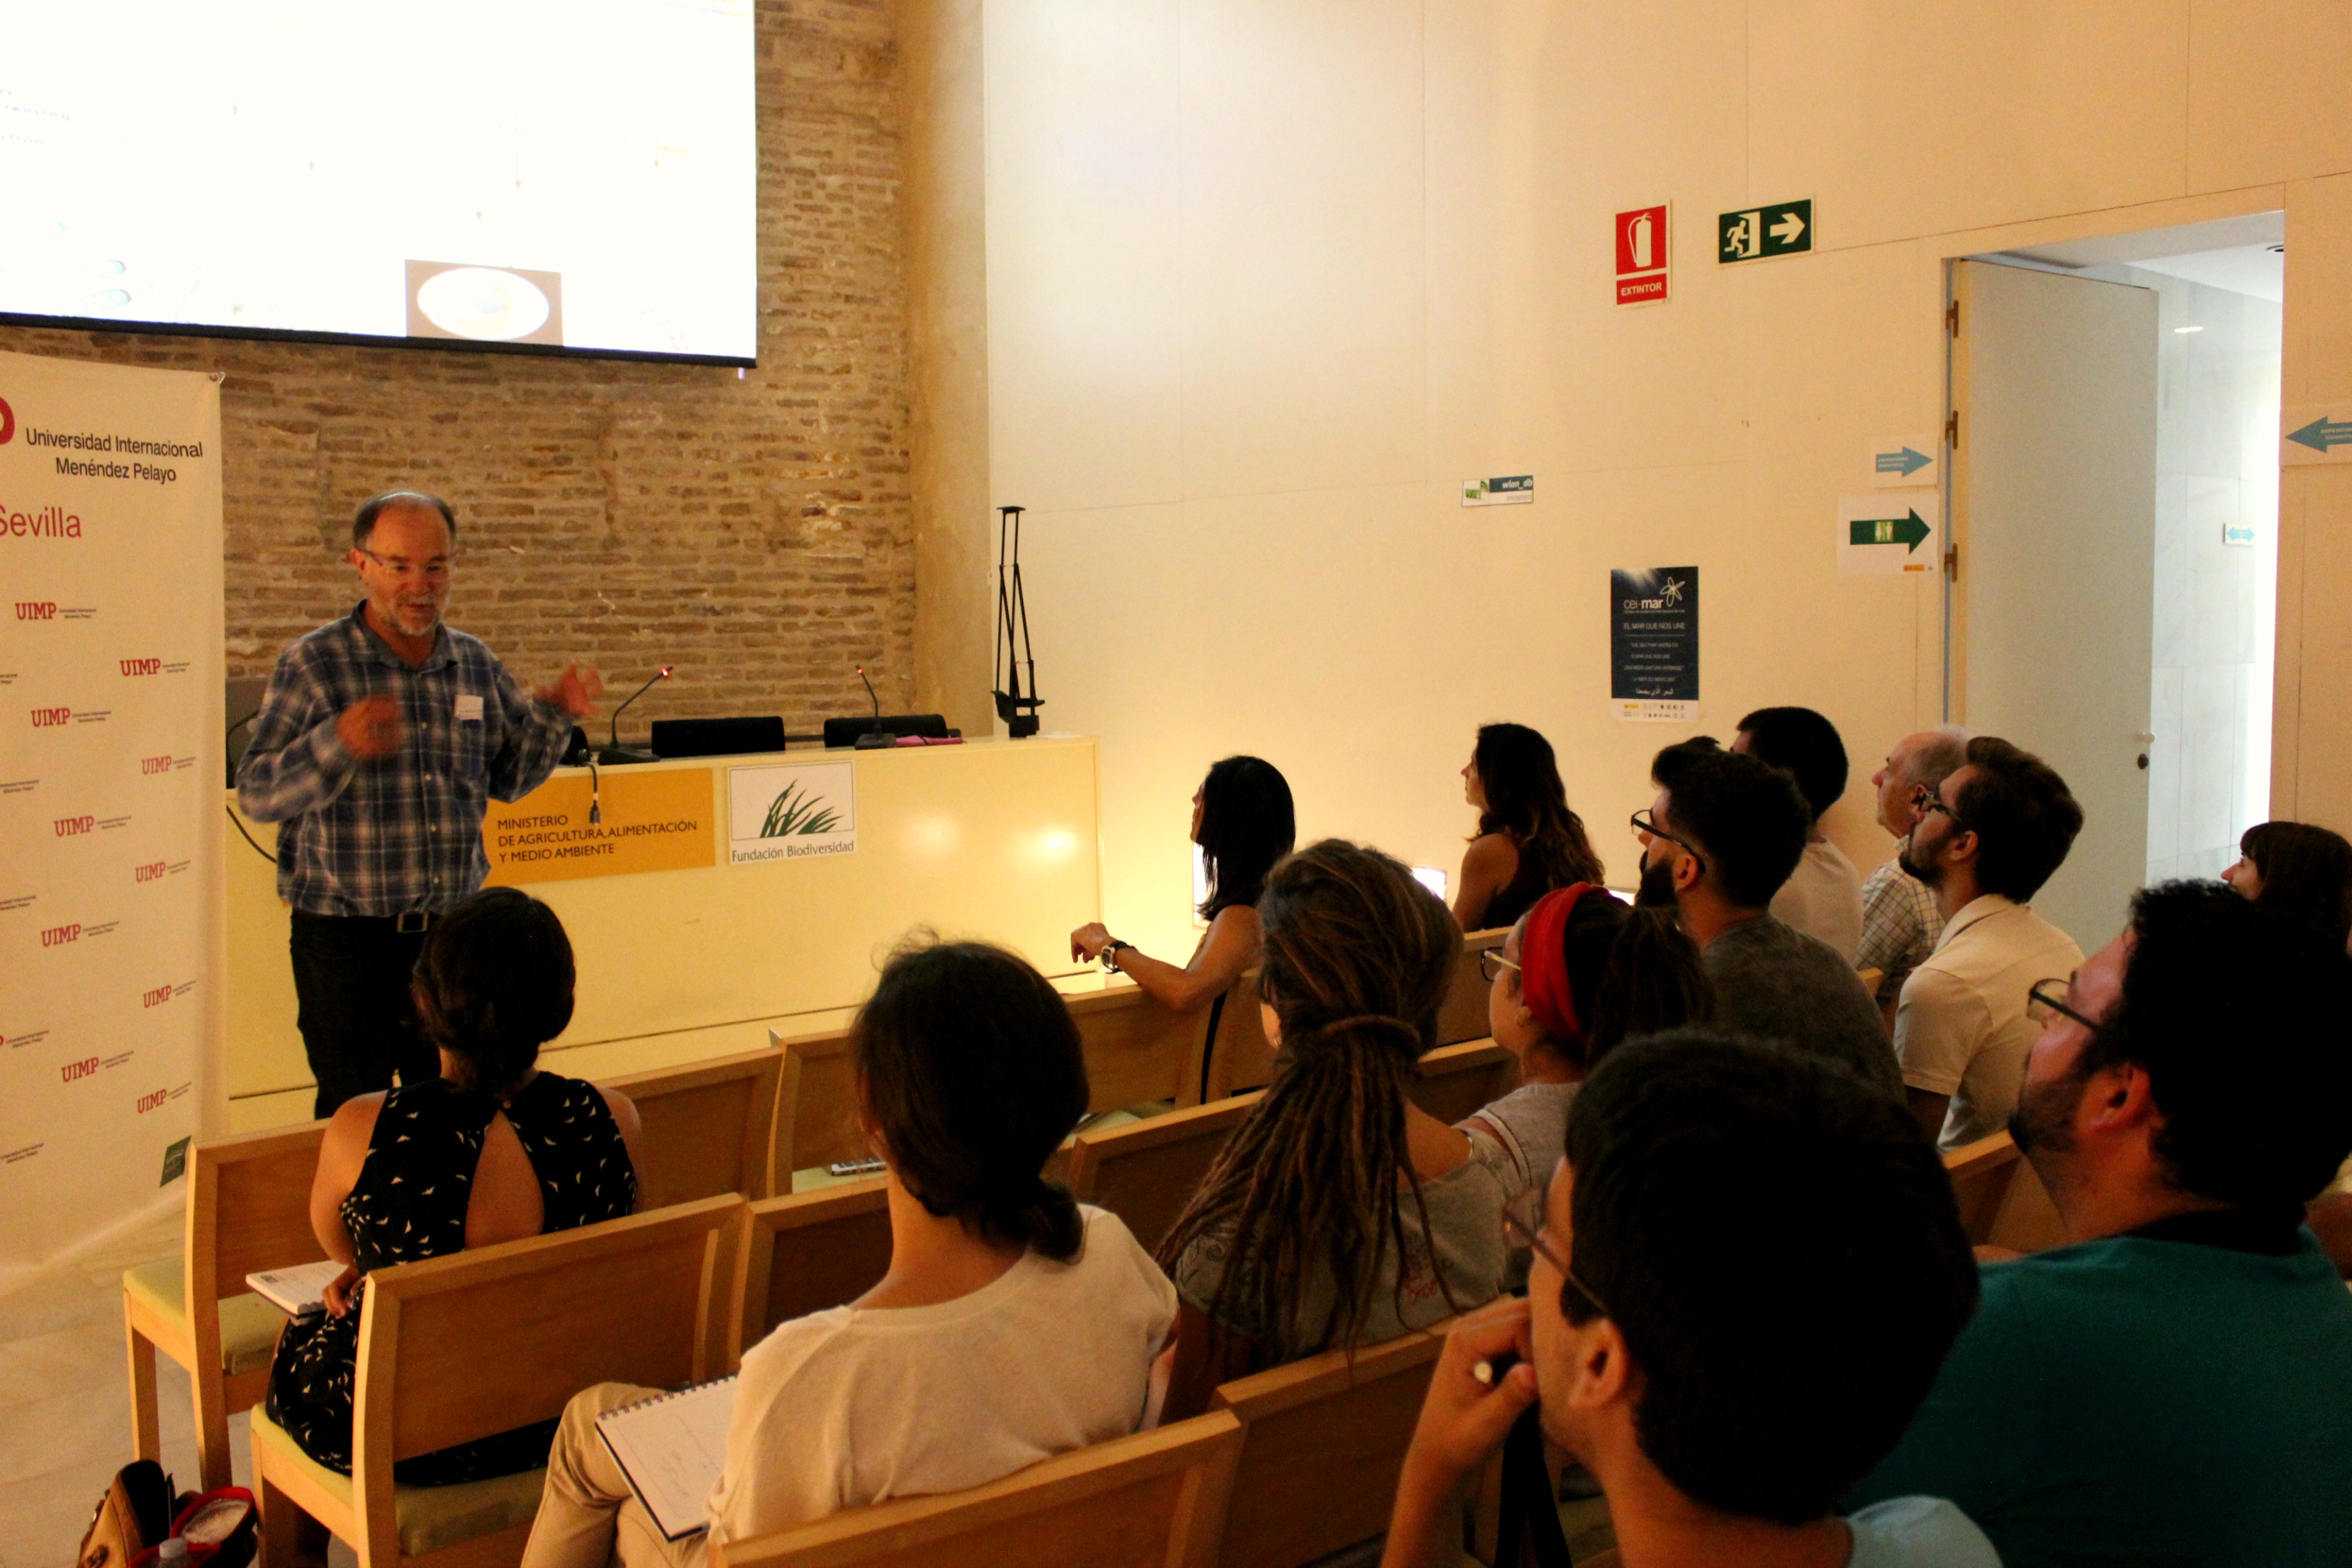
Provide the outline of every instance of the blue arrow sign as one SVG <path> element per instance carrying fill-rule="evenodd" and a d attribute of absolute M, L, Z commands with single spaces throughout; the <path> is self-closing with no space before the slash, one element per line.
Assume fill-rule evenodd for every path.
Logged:
<path fill-rule="evenodd" d="M 2336 445 L 2352 445 L 2352 421 L 2337 422 L 2324 417 L 2287 435 L 2285 438 L 2323 453 Z"/>
<path fill-rule="evenodd" d="M 1881 473 L 1897 473 L 1907 476 L 1930 464 L 1933 459 L 1906 446 L 1895 452 L 1879 452 L 1874 455 L 1875 471 Z"/>

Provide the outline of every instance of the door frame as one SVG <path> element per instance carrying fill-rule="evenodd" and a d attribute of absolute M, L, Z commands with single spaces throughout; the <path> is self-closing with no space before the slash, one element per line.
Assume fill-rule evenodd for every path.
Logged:
<path fill-rule="evenodd" d="M 2000 226 L 1927 236 L 1920 239 L 1920 284 L 1926 313 L 1941 342 L 1938 430 L 1941 498 L 1947 527 L 1946 545 L 1958 569 L 1943 573 L 1937 613 L 1942 636 L 1921 639 L 1917 684 L 1923 711 L 1939 711 L 1944 722 L 1966 722 L 1966 579 L 1970 553 L 1965 521 L 1955 506 L 1953 448 L 1944 435 L 1956 406 L 1957 336 L 1951 326 L 1957 262 L 1985 255 L 2287 209 L 2289 186 L 2277 183 Z M 2274 624 L 2274 692 L 2273 727 L 2273 809 L 2278 813 L 2283 784 L 2290 777 L 2275 760 L 2294 753 L 2297 712 L 2284 698 L 2290 679 L 2299 686 L 2300 668 L 2290 664 L 2296 652 L 2286 645 L 2289 557 L 2283 505 L 2279 557 L 2280 613 Z M 2290 316 L 2283 329 L 2291 342 L 2294 323 Z"/>

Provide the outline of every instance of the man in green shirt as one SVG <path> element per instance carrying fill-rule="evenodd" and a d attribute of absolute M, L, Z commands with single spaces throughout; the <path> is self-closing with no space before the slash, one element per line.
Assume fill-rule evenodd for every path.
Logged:
<path fill-rule="evenodd" d="M 2301 1221 L 2304 1200 L 2325 1185 L 2352 1147 L 2352 958 L 2211 883 L 2170 883 L 2137 896 L 2128 929 L 2071 977 L 2033 987 L 2041 1022 L 2011 1128 L 2063 1218 L 2071 1246 L 1983 1268 L 1980 1307 L 1902 1442 L 1845 1503 L 1923 1492 L 1952 1500 L 1990 1535 L 2008 1568 L 2098 1563 L 2213 1568 L 2352 1564 L 2352 1297 Z"/>

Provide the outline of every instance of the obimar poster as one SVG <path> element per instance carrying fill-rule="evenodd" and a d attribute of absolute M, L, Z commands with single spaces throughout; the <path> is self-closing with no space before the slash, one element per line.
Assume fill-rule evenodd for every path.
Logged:
<path fill-rule="evenodd" d="M 1611 574 L 1612 699 L 1622 719 L 1647 721 L 1687 721 L 1696 720 L 1699 695 L 1699 574 L 1696 566 L 1613 570 Z"/>

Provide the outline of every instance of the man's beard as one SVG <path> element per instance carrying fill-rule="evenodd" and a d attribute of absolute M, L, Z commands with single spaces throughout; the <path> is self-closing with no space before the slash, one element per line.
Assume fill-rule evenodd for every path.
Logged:
<path fill-rule="evenodd" d="M 1902 870 L 1931 889 L 1939 885 L 1943 876 L 1943 868 L 1940 864 L 1932 860 L 1923 865 L 1915 859 L 1913 852 L 1914 838 L 1906 834 L 1897 853 L 1897 864 Z"/>
<path fill-rule="evenodd" d="M 1663 858 L 1654 863 L 1645 863 L 1643 868 L 1634 901 L 1636 907 L 1648 908 L 1675 909 L 1677 903 L 1674 885 L 1673 860 L 1669 858 Z"/>
<path fill-rule="evenodd" d="M 2076 1145 L 2072 1122 L 2087 1084 L 2083 1076 L 2071 1072 L 2055 1080 L 2021 1085 L 2019 1100 L 2006 1125 L 2020 1152 L 2071 1152 Z"/>

